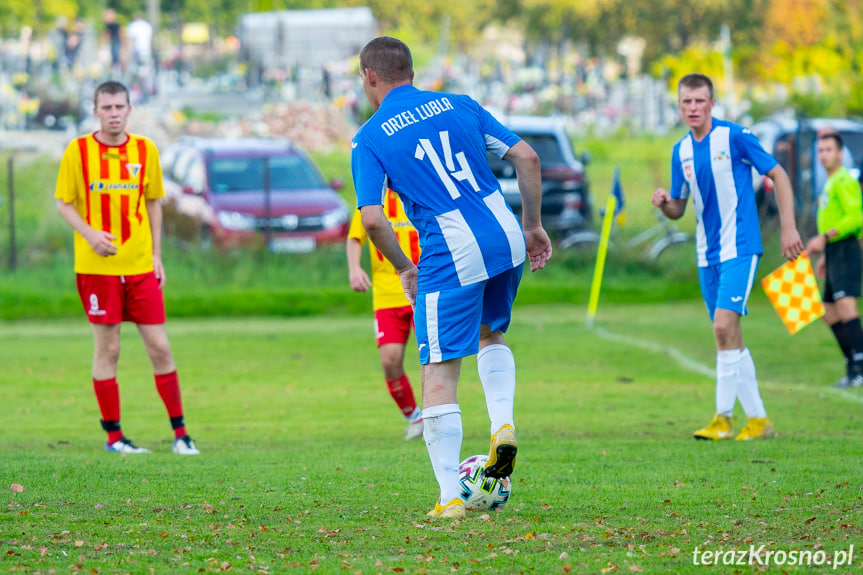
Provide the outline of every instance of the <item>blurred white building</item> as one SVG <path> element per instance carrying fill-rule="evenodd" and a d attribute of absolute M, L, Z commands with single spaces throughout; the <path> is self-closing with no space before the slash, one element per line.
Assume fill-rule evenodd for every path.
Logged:
<path fill-rule="evenodd" d="M 289 70 L 296 73 L 311 69 L 322 70 L 327 66 L 356 56 L 366 43 L 378 35 L 378 27 L 369 7 L 353 7 L 315 10 L 289 10 L 243 14 L 239 25 L 238 36 L 242 45 L 242 55 L 249 65 L 251 75 L 263 75 L 272 70 Z"/>

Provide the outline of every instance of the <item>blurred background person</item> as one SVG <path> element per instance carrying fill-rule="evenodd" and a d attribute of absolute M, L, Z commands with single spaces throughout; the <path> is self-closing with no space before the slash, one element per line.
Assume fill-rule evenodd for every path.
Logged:
<path fill-rule="evenodd" d="M 116 11 L 110 9 L 106 9 L 103 15 L 104 27 L 104 36 L 108 43 L 110 51 L 111 61 L 111 75 L 117 74 L 121 69 L 122 28 L 117 21 Z"/>
<path fill-rule="evenodd" d="M 389 392 L 407 422 L 405 440 L 421 438 L 423 433 L 423 423 L 421 410 L 417 405 L 411 383 L 404 369 L 405 348 L 413 325 L 413 310 L 405 295 L 399 275 L 391 263 L 370 243 L 372 281 L 361 267 L 362 246 L 368 241 L 368 236 L 362 224 L 359 209 L 354 214 L 346 242 L 346 251 L 351 289 L 357 292 L 366 292 L 370 286 L 373 290 L 374 328 L 382 368 Z M 405 253 L 409 254 L 415 265 L 419 262 L 420 250 L 418 233 L 410 222 L 396 193 L 388 189 L 386 193 L 387 216 Z"/>
<path fill-rule="evenodd" d="M 152 93 L 153 71 L 153 27 L 144 17 L 143 13 L 136 13 L 135 17 L 126 28 L 126 35 L 129 46 L 130 60 L 130 65 L 129 69 L 131 77 L 132 89 L 138 91 L 142 101 L 146 101 L 147 96 Z"/>
<path fill-rule="evenodd" d="M 812 254 L 822 254 L 815 266 L 816 276 L 825 279 L 822 294 L 825 310 L 824 320 L 830 327 L 845 358 L 846 374 L 833 386 L 838 387 L 860 387 L 863 383 L 863 329 L 860 322 L 857 300 L 861 295 L 861 276 L 863 272 L 863 256 L 859 242 L 863 234 L 863 202 L 860 185 L 853 177 L 843 162 L 845 147 L 839 133 L 835 131 L 824 131 L 819 136 L 817 143 L 818 160 L 828 176 L 819 200 L 817 216 L 817 235 L 808 240 L 807 249 Z"/>

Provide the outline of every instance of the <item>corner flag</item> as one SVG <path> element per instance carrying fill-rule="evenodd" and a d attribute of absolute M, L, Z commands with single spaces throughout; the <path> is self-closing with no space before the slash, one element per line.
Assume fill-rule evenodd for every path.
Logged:
<path fill-rule="evenodd" d="M 623 210 L 625 205 L 625 201 L 620 176 L 620 168 L 615 166 L 611 195 L 616 199 L 616 204 L 614 214 L 617 219 L 617 224 L 621 226 L 624 222 L 624 214 Z"/>
<path fill-rule="evenodd" d="M 794 334 L 807 325 L 824 315 L 824 308 L 810 260 L 805 250 L 796 260 L 787 262 L 762 279 L 761 283 L 764 290 L 790 334 Z"/>
<path fill-rule="evenodd" d="M 586 325 L 589 329 L 593 327 L 596 313 L 604 268 L 613 220 L 617 219 L 619 225 L 623 223 L 623 210 L 624 200 L 622 187 L 620 181 L 620 168 L 616 166 L 615 170 L 612 188 L 604 215 L 602 228 L 589 299 Z"/>

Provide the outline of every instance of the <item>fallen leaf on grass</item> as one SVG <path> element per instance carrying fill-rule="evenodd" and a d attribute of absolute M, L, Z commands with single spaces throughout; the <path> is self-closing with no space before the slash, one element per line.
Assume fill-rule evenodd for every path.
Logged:
<path fill-rule="evenodd" d="M 642 572 L 645 570 L 641 567 L 633 564 L 633 565 L 628 566 L 630 567 L 628 568 L 630 572 Z"/>
<path fill-rule="evenodd" d="M 10 486 L 10 490 L 17 493 L 23 493 L 26 489 L 21 485 L 17 483 L 12 483 Z"/>

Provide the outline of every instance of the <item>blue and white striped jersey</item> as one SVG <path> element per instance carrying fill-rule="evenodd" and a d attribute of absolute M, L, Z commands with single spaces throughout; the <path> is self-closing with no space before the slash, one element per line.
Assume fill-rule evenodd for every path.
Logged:
<path fill-rule="evenodd" d="M 711 132 L 699 142 L 689 133 L 674 146 L 672 154 L 672 180 L 670 194 L 672 198 L 681 199 L 692 197 L 696 220 L 696 254 L 699 267 L 714 265 L 742 256 L 763 254 L 758 216 L 752 180 L 752 167 L 762 175 L 774 168 L 778 162 L 763 149 L 755 135 L 749 130 L 737 124 L 712 118 Z"/>
<path fill-rule="evenodd" d="M 409 84 L 390 90 L 375 114 L 360 128 L 352 142 L 352 170 L 357 196 L 357 207 L 382 204 L 388 187 L 398 193 L 409 219 L 418 232 L 421 250 L 417 293 L 424 294 L 479 282 L 522 264 L 526 254 L 524 236 L 518 221 L 501 194 L 498 182 L 488 165 L 486 149 L 501 157 L 520 139 L 503 126 L 475 101 L 467 96 L 419 90 Z"/>

